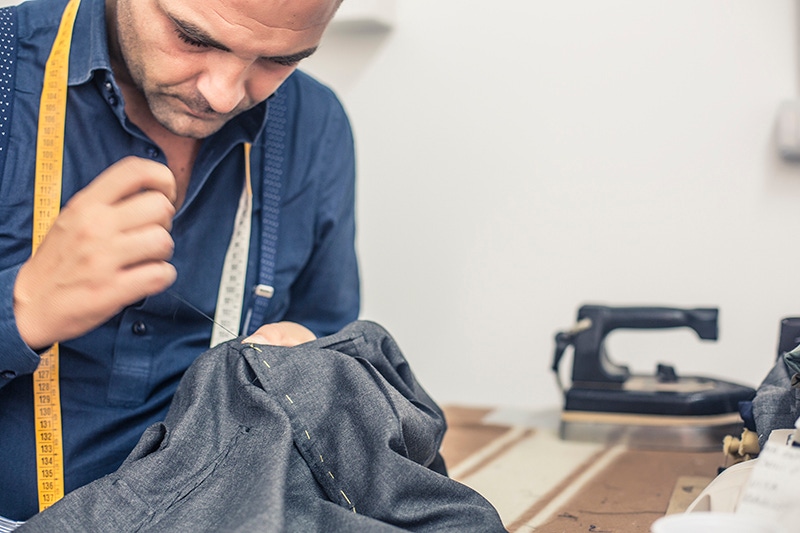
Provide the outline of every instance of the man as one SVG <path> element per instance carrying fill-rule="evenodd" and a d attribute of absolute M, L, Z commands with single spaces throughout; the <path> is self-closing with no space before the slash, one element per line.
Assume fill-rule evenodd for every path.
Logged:
<path fill-rule="evenodd" d="M 65 490 L 69 492 L 118 468 L 148 425 L 163 418 L 183 372 L 210 343 L 212 326 L 208 319 L 223 302 L 218 296 L 224 268 L 247 270 L 240 325 L 251 342 L 291 346 L 337 331 L 359 315 L 358 277 L 354 247 L 354 162 L 351 132 L 344 111 L 330 91 L 296 70 L 299 61 L 313 53 L 341 0 L 97 0 L 82 0 L 77 13 L 69 60 L 61 213 L 32 258 L 31 247 L 36 134 L 45 65 L 67 0 L 31 0 L 18 7 L 16 77 L 12 95 L 13 111 L 0 187 L 0 516 L 23 521 L 38 511 L 32 374 L 44 349 L 59 343 Z M 231 265 L 224 264 L 249 163 L 252 167 L 252 227 L 248 255 Z M 253 311 L 260 264 L 270 263 L 269 303 L 259 318 Z M 271 228 L 275 234 L 274 250 L 265 242 Z M 250 158 L 242 146 L 253 143 Z"/>

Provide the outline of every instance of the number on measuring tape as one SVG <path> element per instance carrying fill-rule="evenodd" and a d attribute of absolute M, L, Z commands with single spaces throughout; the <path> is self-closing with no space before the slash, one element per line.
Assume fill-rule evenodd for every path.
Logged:
<path fill-rule="evenodd" d="M 72 32 L 80 0 L 70 0 L 64 11 L 56 38 L 45 67 L 44 82 L 40 103 L 36 153 L 36 171 L 34 191 L 32 254 L 36 252 L 60 211 L 68 69 Z M 57 344 L 41 355 L 41 361 L 33 376 L 34 412 L 38 496 L 40 512 L 52 505 L 64 496 L 64 475 L 59 375 L 59 350 Z"/>

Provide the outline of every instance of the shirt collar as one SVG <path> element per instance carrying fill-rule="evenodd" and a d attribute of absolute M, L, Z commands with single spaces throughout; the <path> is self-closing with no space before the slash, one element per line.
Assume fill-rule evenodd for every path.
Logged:
<path fill-rule="evenodd" d="M 78 85 L 89 81 L 96 70 L 104 70 L 111 71 L 110 58 L 108 50 L 105 20 L 105 0 L 82 0 L 77 14 L 70 52 L 70 64 L 68 81 L 69 85 Z"/>

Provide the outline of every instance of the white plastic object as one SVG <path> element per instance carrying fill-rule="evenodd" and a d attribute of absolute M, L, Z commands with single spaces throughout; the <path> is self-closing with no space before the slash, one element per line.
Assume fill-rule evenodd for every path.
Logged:
<path fill-rule="evenodd" d="M 702 512 L 704 513 L 678 514 L 669 515 L 656 520 L 651 526 L 650 533 L 780 533 L 779 529 L 774 525 L 754 516 L 724 512 Z"/>
<path fill-rule="evenodd" d="M 757 463 L 758 458 L 736 464 L 726 469 L 713 480 L 687 508 L 686 513 L 703 512 L 734 512 L 738 505 L 744 488 L 749 480 L 751 472 Z M 785 445 L 796 430 L 787 429 L 773 430 L 768 440 L 780 445 Z"/>

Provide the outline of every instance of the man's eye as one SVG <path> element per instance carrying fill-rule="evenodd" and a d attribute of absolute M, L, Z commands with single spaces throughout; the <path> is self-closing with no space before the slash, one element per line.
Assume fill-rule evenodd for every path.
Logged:
<path fill-rule="evenodd" d="M 290 59 L 274 58 L 269 60 L 272 61 L 270 62 L 286 67 L 292 67 L 296 66 L 299 62 L 299 60 Z"/>
<path fill-rule="evenodd" d="M 179 39 L 188 44 L 192 46 L 204 48 L 207 47 L 207 44 L 201 41 L 196 40 L 189 36 L 179 29 L 176 29 L 175 32 Z"/>

